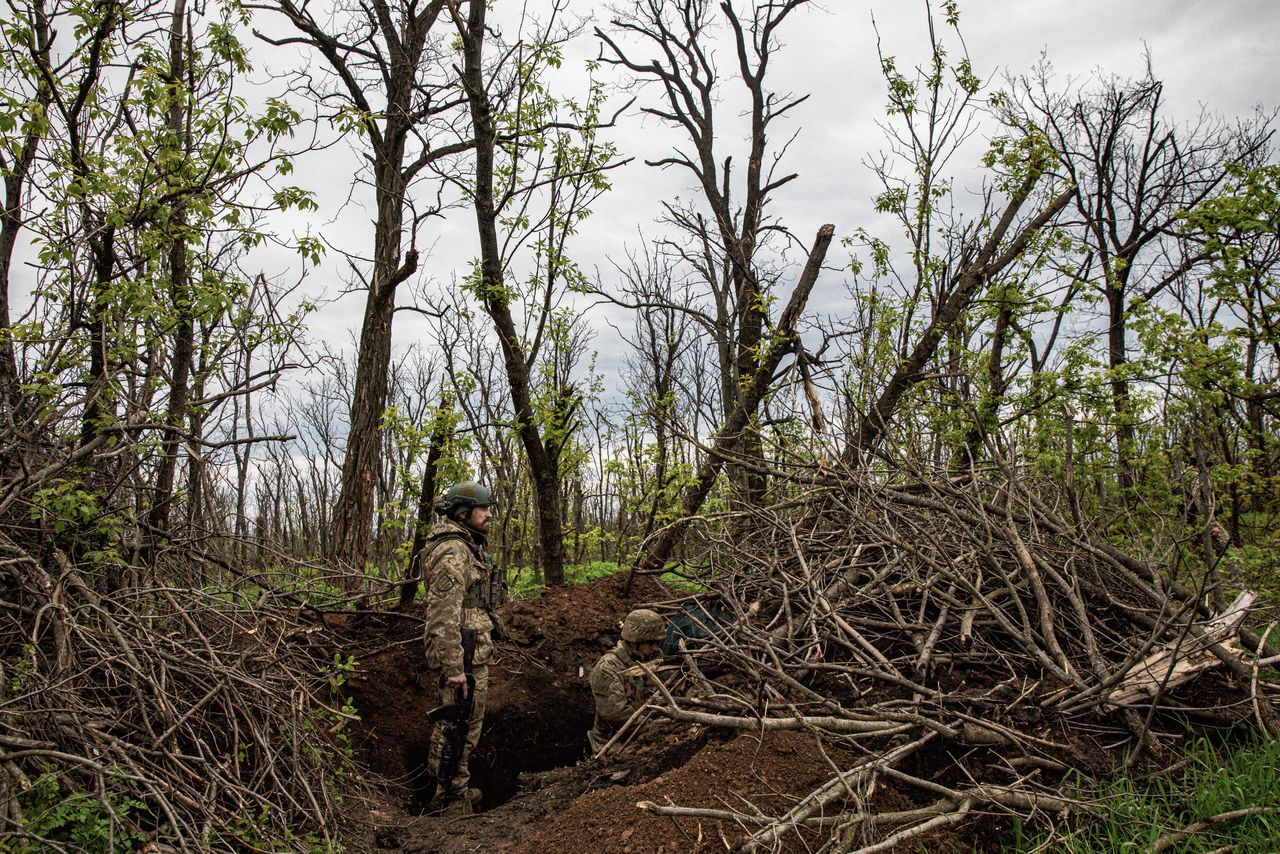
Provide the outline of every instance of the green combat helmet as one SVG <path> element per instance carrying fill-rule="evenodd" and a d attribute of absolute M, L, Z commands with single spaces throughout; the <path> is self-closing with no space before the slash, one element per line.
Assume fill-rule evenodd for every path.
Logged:
<path fill-rule="evenodd" d="M 439 514 L 456 521 L 460 511 L 465 512 L 477 507 L 496 507 L 496 501 L 492 491 L 484 485 L 474 481 L 467 481 L 450 486 L 433 505 L 433 509 Z"/>
<path fill-rule="evenodd" d="M 621 629 L 621 638 L 630 643 L 650 642 L 659 643 L 665 639 L 667 632 L 665 620 L 655 611 L 648 609 L 637 609 L 630 612 L 623 621 Z"/>

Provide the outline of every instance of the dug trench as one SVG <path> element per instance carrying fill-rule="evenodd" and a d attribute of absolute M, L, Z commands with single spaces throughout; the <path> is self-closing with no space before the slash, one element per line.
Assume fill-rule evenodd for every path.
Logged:
<path fill-rule="evenodd" d="M 656 815 L 638 808 L 638 803 L 691 804 L 733 810 L 748 802 L 762 809 L 784 812 L 796 798 L 830 778 L 835 766 L 851 759 L 838 750 L 819 748 L 811 736 L 800 732 L 755 733 L 682 725 L 651 726 L 606 757 L 586 760 L 586 733 L 594 713 L 585 675 L 597 658 L 616 641 L 620 620 L 635 606 L 672 599 L 670 592 L 652 583 L 638 583 L 630 595 L 623 595 L 623 577 L 615 576 L 579 586 L 548 590 L 540 599 L 510 603 L 499 610 L 508 632 L 490 669 L 490 690 L 483 735 L 471 761 L 472 783 L 486 798 L 479 813 L 459 819 L 422 814 L 426 787 L 423 772 L 429 735 L 427 712 L 439 702 L 433 685 L 425 685 L 420 618 L 403 615 L 328 616 L 324 642 L 359 662 L 344 687 L 360 718 L 346 730 L 350 745 L 371 782 L 368 803 L 351 805 L 352 824 L 368 837 L 357 849 L 402 854 L 591 852 L 595 854 L 676 854 L 722 851 L 749 832 L 737 822 Z M 882 785 L 869 805 L 890 810 L 908 802 L 889 785 Z M 780 851 L 811 851 L 822 844 L 810 833 L 795 833 Z M 934 838 L 935 850 L 971 850 L 963 841 Z"/>
<path fill-rule="evenodd" d="M 623 591 L 624 577 L 616 576 L 574 587 L 549 589 L 540 599 L 507 603 L 497 612 L 506 632 L 489 669 L 489 688 L 482 736 L 470 760 L 471 785 L 484 793 L 480 813 L 462 822 L 422 814 L 435 782 L 424 773 L 431 730 L 426 713 L 440 703 L 434 682 L 423 666 L 421 612 L 330 618 L 325 622 L 339 651 L 357 662 L 343 689 L 358 715 L 347 736 L 356 757 L 375 782 L 370 811 L 374 846 L 383 851 L 412 851 L 493 850 L 538 830 L 544 820 L 586 792 L 621 781 L 643 781 L 687 759 L 697 748 L 691 741 L 647 751 L 642 762 L 585 763 L 593 706 L 586 675 L 597 658 L 617 641 L 618 625 L 627 612 L 642 603 L 668 598 L 669 594 L 655 584 L 640 581 L 627 596 Z M 488 834 L 486 824 L 501 825 Z"/>

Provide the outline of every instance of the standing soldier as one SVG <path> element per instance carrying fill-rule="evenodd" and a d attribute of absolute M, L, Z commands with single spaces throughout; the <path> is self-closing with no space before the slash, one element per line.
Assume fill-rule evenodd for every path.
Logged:
<path fill-rule="evenodd" d="M 595 703 L 595 720 L 589 736 L 593 753 L 602 748 L 618 729 L 639 707 L 649 692 L 645 676 L 627 673 L 637 662 L 651 660 L 657 657 L 667 631 L 664 619 L 654 611 L 647 609 L 637 609 L 628 614 L 622 624 L 620 641 L 600 658 L 591 671 L 590 684 Z"/>
<path fill-rule="evenodd" d="M 485 709 L 488 664 L 493 656 L 491 609 L 498 589 L 484 545 L 496 503 L 490 489 L 476 482 L 465 482 L 450 487 L 432 507 L 444 519 L 433 526 L 419 557 L 426 602 L 425 663 L 439 688 L 441 702 L 463 711 L 470 706 L 470 720 L 438 721 L 432 732 L 427 769 L 437 786 L 428 810 L 468 815 L 481 798 L 480 790 L 468 788 L 470 755 L 480 736 Z M 446 729 L 456 736 L 446 748 Z"/>

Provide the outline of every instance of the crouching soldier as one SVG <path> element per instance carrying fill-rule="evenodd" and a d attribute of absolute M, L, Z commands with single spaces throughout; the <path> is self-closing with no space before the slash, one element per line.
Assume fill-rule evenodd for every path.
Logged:
<path fill-rule="evenodd" d="M 443 519 L 432 528 L 418 557 L 426 601 L 425 655 L 429 676 L 439 688 L 443 716 L 436 723 L 431 736 L 427 772 L 437 785 L 428 811 L 468 815 L 482 797 L 478 789 L 469 789 L 469 758 L 481 734 L 488 684 L 488 665 L 493 655 L 491 609 L 493 605 L 494 579 L 484 545 L 495 508 L 494 496 L 488 488 L 475 482 L 466 482 L 450 487 L 432 507 Z"/>
<path fill-rule="evenodd" d="M 637 609 L 628 614 L 622 624 L 620 641 L 600 658 L 591 671 L 590 684 L 595 704 L 594 724 L 589 734 L 592 752 L 599 751 L 641 705 L 652 689 L 643 673 L 636 674 L 634 667 L 638 662 L 651 660 L 657 657 L 667 630 L 665 620 L 657 613 L 648 609 Z"/>

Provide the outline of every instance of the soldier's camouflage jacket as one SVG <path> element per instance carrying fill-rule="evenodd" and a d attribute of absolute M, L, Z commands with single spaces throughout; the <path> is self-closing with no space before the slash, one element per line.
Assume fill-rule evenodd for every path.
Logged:
<path fill-rule="evenodd" d="M 625 641 L 618 641 L 614 648 L 604 654 L 593 667 L 589 680 L 595 703 L 595 719 L 593 730 L 597 737 L 608 737 L 632 715 L 649 693 L 646 676 L 628 673 L 637 662 Z"/>
<path fill-rule="evenodd" d="M 448 519 L 433 526 L 418 557 L 426 603 L 426 622 L 425 638 L 427 666 L 449 676 L 463 672 L 463 653 L 460 630 L 464 627 L 478 632 L 473 665 L 485 665 L 493 658 L 491 634 L 493 627 L 487 608 L 489 600 L 489 561 L 482 545 L 467 527 Z"/>

